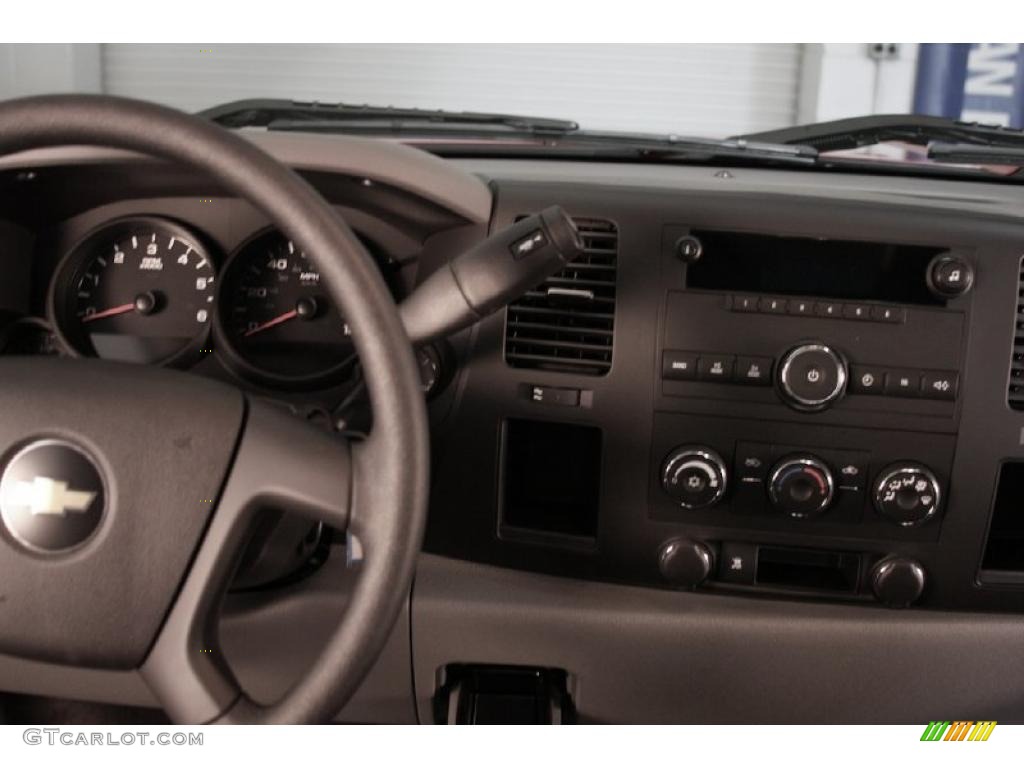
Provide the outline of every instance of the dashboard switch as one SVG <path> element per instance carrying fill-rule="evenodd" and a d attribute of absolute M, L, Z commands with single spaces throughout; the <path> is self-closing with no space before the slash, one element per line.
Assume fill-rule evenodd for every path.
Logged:
<path fill-rule="evenodd" d="M 883 369 L 865 365 L 851 365 L 849 388 L 851 393 L 862 394 L 882 394 L 884 385 L 885 373 Z"/>
<path fill-rule="evenodd" d="M 697 378 L 697 354 L 673 350 L 665 350 L 663 354 L 663 361 L 662 375 L 664 379 L 679 380 L 691 380 Z"/>
<path fill-rule="evenodd" d="M 875 482 L 874 491 L 874 503 L 877 510 L 882 516 L 903 527 L 915 526 L 923 523 L 935 515 L 939 508 L 941 497 L 941 488 L 935 475 L 922 464 L 907 462 L 887 466 L 880 474 Z"/>
<path fill-rule="evenodd" d="M 702 542 L 681 538 L 671 540 L 663 544 L 659 552 L 658 564 L 659 570 L 664 578 L 675 586 L 683 588 L 692 588 L 701 584 L 711 575 L 714 564 L 714 554 L 710 547 Z"/>
<path fill-rule="evenodd" d="M 878 562 L 873 568 L 871 574 L 871 583 L 873 591 L 878 600 L 889 607 L 904 608 L 914 603 L 923 593 L 926 582 L 926 576 L 923 567 L 917 562 L 908 558 L 898 557 L 888 557 Z"/>
<path fill-rule="evenodd" d="M 741 356 L 737 358 L 735 373 L 735 380 L 740 383 L 767 385 L 771 382 L 772 359 L 764 357 L 753 357 Z"/>
<path fill-rule="evenodd" d="M 836 351 L 822 343 L 810 342 L 798 346 L 786 353 L 780 362 L 778 376 L 779 389 L 790 405 L 799 410 L 813 411 L 825 408 L 842 396 L 845 390 L 847 379 L 846 363 Z"/>
<path fill-rule="evenodd" d="M 581 393 L 579 389 L 571 388 L 553 387 L 538 385 L 534 385 L 530 387 L 530 398 L 532 402 L 572 407 L 578 407 L 580 404 L 580 397 Z"/>
<path fill-rule="evenodd" d="M 698 360 L 698 375 L 700 379 L 711 381 L 732 381 L 736 357 L 731 355 L 701 354 Z"/>
<path fill-rule="evenodd" d="M 968 292 L 974 283 L 974 272 L 972 266 L 962 257 L 948 253 L 938 255 L 929 265 L 927 275 L 927 284 L 934 294 L 941 298 L 955 298 Z"/>
<path fill-rule="evenodd" d="M 663 490 L 681 506 L 687 509 L 698 509 L 708 507 L 718 502 L 724 494 L 727 481 L 727 471 L 721 456 L 710 448 L 699 446 L 684 446 L 675 449 L 663 462 L 661 481 Z"/>
<path fill-rule="evenodd" d="M 917 371 L 903 370 L 890 370 L 885 374 L 884 394 L 912 398 L 919 397 L 921 376 Z"/>
<path fill-rule="evenodd" d="M 834 494 L 834 480 L 830 469 L 819 459 L 807 453 L 785 457 L 773 468 L 769 483 L 769 496 L 773 506 L 779 511 L 796 518 L 805 518 L 814 516 L 826 510 L 832 502 Z"/>
<path fill-rule="evenodd" d="M 756 546 L 748 543 L 730 542 L 722 542 L 717 575 L 717 580 L 726 583 L 750 585 L 754 583 L 756 556 Z"/>
<path fill-rule="evenodd" d="M 924 373 L 921 378 L 921 396 L 928 399 L 955 400 L 958 387 L 958 375 L 952 372 Z"/>

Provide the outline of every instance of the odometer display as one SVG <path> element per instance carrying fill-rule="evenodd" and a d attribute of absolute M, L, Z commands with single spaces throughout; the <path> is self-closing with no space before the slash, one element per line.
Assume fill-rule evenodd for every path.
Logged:
<path fill-rule="evenodd" d="M 135 363 L 168 364 L 181 360 L 190 351 L 196 351 L 208 335 L 214 313 L 215 271 L 208 255 L 192 232 L 163 219 L 136 218 L 117 221 L 90 235 L 67 256 L 59 268 L 50 292 L 55 326 L 63 342 L 78 354 Z"/>
<path fill-rule="evenodd" d="M 250 240 L 227 263 L 220 291 L 218 325 L 227 357 L 243 374 L 272 385 L 312 385 L 329 382 L 346 371 L 355 357 L 349 328 L 323 289 L 319 270 L 304 253 L 277 231 L 268 231 Z"/>

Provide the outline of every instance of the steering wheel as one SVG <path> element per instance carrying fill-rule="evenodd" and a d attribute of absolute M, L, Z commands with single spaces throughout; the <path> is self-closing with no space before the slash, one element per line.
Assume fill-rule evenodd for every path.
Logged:
<path fill-rule="evenodd" d="M 94 145 L 135 151 L 193 167 L 260 210 L 319 265 L 324 285 L 352 328 L 373 412 L 373 429 L 364 442 L 351 443 L 225 385 L 175 371 L 86 359 L 0 358 L 0 653 L 73 666 L 137 670 L 171 718 L 178 722 L 305 723 L 330 721 L 350 698 L 377 657 L 407 596 L 424 530 L 428 489 L 429 451 L 426 412 L 411 346 L 392 298 L 369 254 L 331 206 L 304 180 L 247 141 L 205 121 L 165 107 L 116 97 L 77 95 L 27 98 L 0 103 L 0 154 L 61 145 Z M 258 704 L 243 692 L 217 646 L 215 619 L 257 511 L 269 504 L 311 517 L 356 537 L 364 553 L 360 576 L 344 614 L 318 659 L 277 702 Z"/>

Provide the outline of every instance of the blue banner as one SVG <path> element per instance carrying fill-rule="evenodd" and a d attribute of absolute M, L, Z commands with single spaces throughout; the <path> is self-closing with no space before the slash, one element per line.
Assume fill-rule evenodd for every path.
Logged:
<path fill-rule="evenodd" d="M 1024 45 L 1012 43 L 976 43 L 972 44 L 922 44 L 919 48 L 917 76 L 914 101 L 914 113 L 937 115 L 973 122 L 1024 127 Z"/>

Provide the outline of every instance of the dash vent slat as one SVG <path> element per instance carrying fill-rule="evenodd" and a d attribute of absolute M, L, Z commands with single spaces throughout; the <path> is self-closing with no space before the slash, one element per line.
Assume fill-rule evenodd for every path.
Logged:
<path fill-rule="evenodd" d="M 1024 410 L 1024 259 L 1022 259 L 1019 274 L 1019 284 L 1016 323 L 1013 349 L 1011 355 L 1011 365 L 1008 389 L 1008 403 L 1011 408 L 1018 410 Z"/>
<path fill-rule="evenodd" d="M 505 360 L 513 367 L 552 370 L 597 376 L 606 374 L 611 369 L 614 331 L 618 245 L 618 229 L 608 220 L 574 219 L 584 245 L 584 252 L 578 259 L 508 306 L 506 311 Z"/>

